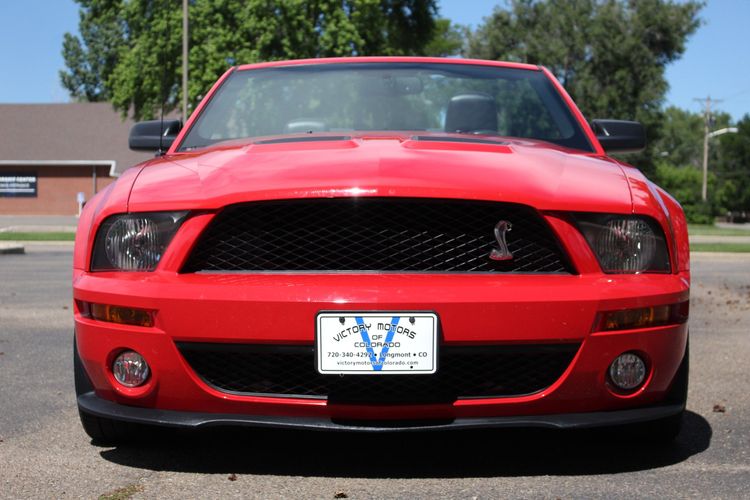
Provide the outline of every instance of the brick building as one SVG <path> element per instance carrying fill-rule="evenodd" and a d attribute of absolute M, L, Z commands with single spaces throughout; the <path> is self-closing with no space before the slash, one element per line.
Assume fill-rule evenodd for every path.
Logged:
<path fill-rule="evenodd" d="M 128 150 L 127 140 L 132 121 L 123 121 L 108 103 L 65 103 L 61 104 L 0 104 L 0 214 L 7 215 L 75 215 L 78 210 L 77 196 L 82 192 L 85 201 L 112 182 L 124 170 L 151 157 L 150 153 L 139 153 Z"/>

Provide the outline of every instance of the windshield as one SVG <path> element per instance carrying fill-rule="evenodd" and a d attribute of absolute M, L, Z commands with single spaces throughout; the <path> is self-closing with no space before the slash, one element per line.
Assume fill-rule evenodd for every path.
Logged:
<path fill-rule="evenodd" d="M 541 71 L 463 64 L 394 62 L 390 63 L 344 63 L 299 65 L 235 71 L 225 81 L 196 120 L 180 146 L 179 151 L 187 151 L 227 140 L 295 134 L 338 133 L 365 131 L 396 131 L 477 134 L 537 139 L 591 152 L 591 145 L 553 85 Z"/>

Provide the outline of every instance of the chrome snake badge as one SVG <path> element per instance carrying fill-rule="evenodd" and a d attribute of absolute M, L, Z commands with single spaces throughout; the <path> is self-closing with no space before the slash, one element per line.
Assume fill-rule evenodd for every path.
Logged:
<path fill-rule="evenodd" d="M 498 261 L 513 260 L 513 255 L 509 249 L 506 240 L 506 233 L 511 231 L 512 227 L 511 223 L 502 219 L 496 225 L 494 229 L 494 234 L 499 248 L 493 248 L 490 254 L 490 259 Z"/>

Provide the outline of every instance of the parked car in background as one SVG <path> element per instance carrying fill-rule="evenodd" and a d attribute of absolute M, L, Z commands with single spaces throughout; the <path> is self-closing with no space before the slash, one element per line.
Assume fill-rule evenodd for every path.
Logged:
<path fill-rule="evenodd" d="M 76 389 L 83 427 L 92 438 L 109 441 L 132 439 L 140 424 L 193 428 L 211 425 L 243 425 L 362 431 L 432 430 L 513 426 L 572 428 L 627 425 L 649 435 L 669 439 L 678 433 L 687 393 L 688 349 L 689 251 L 685 218 L 678 203 L 635 168 L 607 154 L 643 149 L 644 129 L 634 121 L 598 120 L 587 122 L 554 76 L 540 66 L 479 60 L 377 57 L 276 62 L 233 67 L 216 83 L 184 126 L 175 121 L 138 123 L 130 134 L 131 147 L 165 152 L 125 172 L 120 179 L 85 205 L 76 237 L 74 272 Z"/>

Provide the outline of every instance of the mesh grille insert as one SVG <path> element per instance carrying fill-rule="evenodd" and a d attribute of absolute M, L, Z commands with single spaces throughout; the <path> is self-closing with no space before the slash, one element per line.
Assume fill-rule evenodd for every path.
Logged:
<path fill-rule="evenodd" d="M 401 198 L 339 198 L 258 202 L 228 206 L 217 215 L 201 236 L 183 268 L 182 272 L 343 271 L 409 272 L 504 272 L 527 273 L 569 273 L 573 272 L 550 229 L 536 211 L 524 205 L 479 201 Z M 492 260 L 488 257 L 497 244 L 493 229 L 501 219 L 513 224 L 506 241 L 514 259 L 505 261 Z"/>
<path fill-rule="evenodd" d="M 315 354 L 313 346 L 295 346 L 203 343 L 182 342 L 177 344 L 180 351 L 195 372 L 207 383 L 224 392 L 276 396 L 325 398 L 334 403 L 386 404 L 391 403 L 432 403 L 451 402 L 457 399 L 531 394 L 547 388 L 560 378 L 575 356 L 580 344 L 546 344 L 499 346 L 444 346 L 440 349 L 438 371 L 431 375 L 321 375 L 315 369 Z"/>

